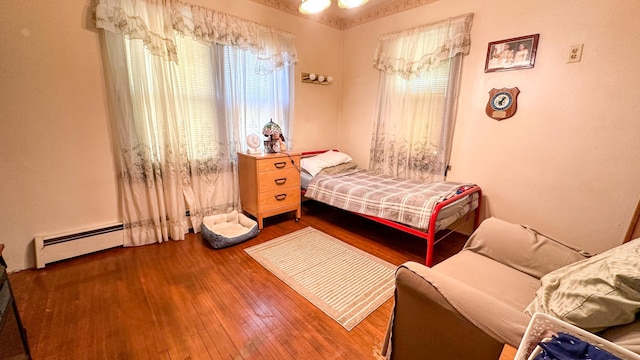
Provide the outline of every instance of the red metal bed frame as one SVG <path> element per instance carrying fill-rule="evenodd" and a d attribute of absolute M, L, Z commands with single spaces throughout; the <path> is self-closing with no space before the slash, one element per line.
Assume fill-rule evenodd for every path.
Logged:
<path fill-rule="evenodd" d="M 433 262 L 433 251 L 434 245 L 456 229 L 452 230 L 444 236 L 436 240 L 435 238 L 436 228 L 436 222 L 440 211 L 446 206 L 467 196 L 471 199 L 472 193 L 478 193 L 478 206 L 473 210 L 474 214 L 473 227 L 474 231 L 478 227 L 482 195 L 482 191 L 479 186 L 475 186 L 467 190 L 450 198 L 436 204 L 429 220 L 429 225 L 428 230 L 424 231 L 393 221 L 373 216 L 352 212 L 355 214 L 385 225 L 427 240 L 427 247 L 425 259 L 426 266 L 431 267 Z M 316 155 L 327 151 L 326 149 L 321 151 L 316 151 L 302 152 L 302 157 L 306 157 Z M 464 215 L 468 219 L 464 222 L 470 221 L 468 217 L 471 212 Z M 305 190 L 301 189 L 303 197 L 305 194 Z"/>

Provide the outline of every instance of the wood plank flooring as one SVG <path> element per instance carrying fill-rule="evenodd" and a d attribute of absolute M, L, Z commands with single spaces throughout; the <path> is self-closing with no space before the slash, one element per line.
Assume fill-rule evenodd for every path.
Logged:
<path fill-rule="evenodd" d="M 426 246 L 423 240 L 380 225 L 355 215 L 314 202 L 304 202 L 302 219 L 295 223 L 292 213 L 265 219 L 265 227 L 257 237 L 234 247 L 218 250 L 211 249 L 199 235 L 189 234 L 187 240 L 132 248 L 117 248 L 52 264 L 41 270 L 27 270 L 12 274 L 10 278 L 22 319 L 27 330 L 33 359 L 258 359 L 273 360 L 296 359 L 378 359 L 393 300 L 387 302 L 349 332 L 316 308 L 247 255 L 243 249 L 305 227 L 311 226 L 396 265 L 411 260 L 423 263 Z M 455 234 L 436 245 L 434 260 L 438 262 L 460 250 L 467 237 Z"/>

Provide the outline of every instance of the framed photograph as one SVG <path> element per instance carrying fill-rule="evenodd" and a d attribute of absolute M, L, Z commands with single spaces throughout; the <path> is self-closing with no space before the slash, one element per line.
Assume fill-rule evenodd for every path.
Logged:
<path fill-rule="evenodd" d="M 539 34 L 530 35 L 491 42 L 488 45 L 487 55 L 485 65 L 485 73 L 490 72 L 513 70 L 533 68 L 534 66 L 539 37 Z"/>

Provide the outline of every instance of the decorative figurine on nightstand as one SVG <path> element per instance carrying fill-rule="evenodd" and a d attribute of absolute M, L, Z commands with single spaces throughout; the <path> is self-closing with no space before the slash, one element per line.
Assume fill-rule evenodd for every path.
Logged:
<path fill-rule="evenodd" d="M 275 123 L 271 120 L 263 127 L 262 134 L 269 139 L 264 141 L 265 153 L 276 153 L 286 150 L 286 146 L 284 143 L 284 136 L 282 135 L 282 131 L 279 125 Z"/>
<path fill-rule="evenodd" d="M 280 139 L 279 144 L 280 150 L 281 152 L 285 152 L 287 149 L 287 145 L 286 145 L 284 136 L 281 133 L 280 135 Z"/>

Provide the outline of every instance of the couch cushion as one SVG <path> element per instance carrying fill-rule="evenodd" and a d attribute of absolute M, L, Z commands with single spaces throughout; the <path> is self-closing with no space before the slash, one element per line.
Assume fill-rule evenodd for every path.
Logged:
<path fill-rule="evenodd" d="M 536 278 L 482 255 L 469 251 L 463 251 L 434 266 L 433 270 L 445 278 L 454 279 L 458 282 L 466 285 L 475 291 L 463 291 L 453 286 L 448 287 L 441 286 L 442 293 L 458 311 L 466 318 L 484 331 L 502 342 L 517 347 L 531 318 L 522 311 L 530 302 L 540 285 L 540 281 Z M 481 294 L 485 300 L 479 301 L 475 294 Z M 519 312 L 526 316 L 517 316 Z M 485 299 L 494 299 L 489 301 Z"/>
<path fill-rule="evenodd" d="M 434 287 L 442 296 L 460 315 L 490 336 L 502 343 L 508 343 L 513 346 L 517 347 L 525 331 L 530 319 L 529 315 L 524 314 L 523 310 L 533 296 L 534 291 L 539 285 L 539 281 L 534 278 L 478 254 L 464 251 L 431 268 L 420 264 L 409 262 L 401 265 L 420 276 Z"/>
<path fill-rule="evenodd" d="M 600 336 L 625 348 L 638 354 L 640 354 L 640 321 L 636 320 L 634 323 L 611 327 L 600 333 Z"/>
<path fill-rule="evenodd" d="M 464 249 L 481 254 L 539 279 L 546 274 L 564 266 L 586 258 L 589 254 L 581 250 L 571 247 L 542 234 L 527 226 L 514 224 L 493 217 L 484 220 L 465 245 Z"/>
<path fill-rule="evenodd" d="M 640 310 L 640 238 L 632 241 L 585 260 L 561 268 L 546 275 L 541 279 L 542 285 L 531 304 L 526 308 L 525 312 L 530 315 L 537 311 L 551 315 L 582 328 L 592 331 L 598 331 L 611 326 L 626 324 L 635 321 L 636 315 Z"/>
<path fill-rule="evenodd" d="M 519 311 L 523 311 L 533 298 L 536 291 L 540 286 L 540 281 L 536 278 L 514 269 L 501 263 L 470 251 L 464 250 L 433 267 L 436 271 L 466 284 L 496 299 Z"/>

